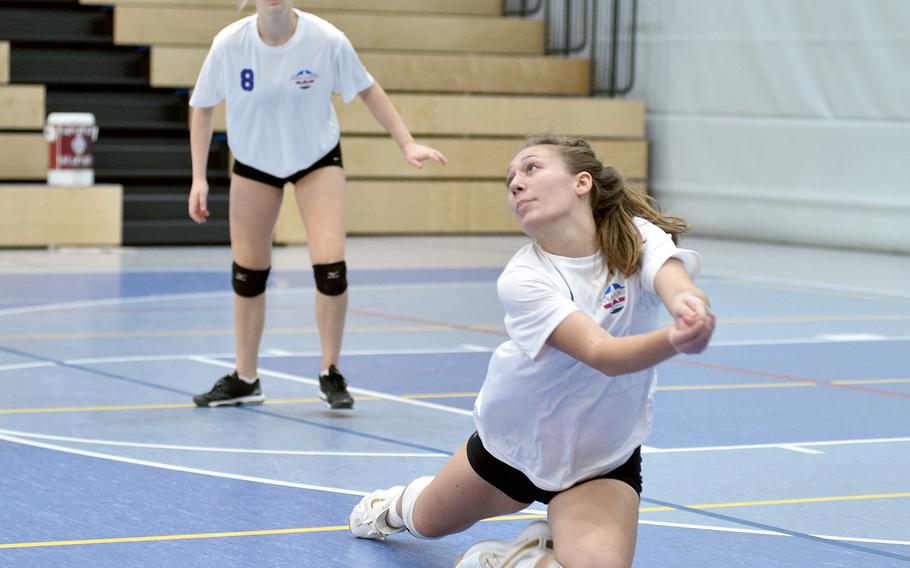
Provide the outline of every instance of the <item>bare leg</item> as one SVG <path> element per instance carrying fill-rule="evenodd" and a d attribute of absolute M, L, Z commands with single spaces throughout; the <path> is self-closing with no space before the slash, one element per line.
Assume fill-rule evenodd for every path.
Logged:
<path fill-rule="evenodd" d="M 307 232 L 308 244 L 312 264 L 327 264 L 344 260 L 345 226 L 345 174 L 342 168 L 331 166 L 318 169 L 299 180 L 295 187 L 296 202 Z M 336 296 L 329 296 L 317 291 L 315 312 L 322 350 L 322 369 L 338 363 L 342 342 L 348 303 L 348 291 Z"/>
<path fill-rule="evenodd" d="M 600 479 L 583 484 L 559 494 L 549 503 L 548 516 L 554 534 L 555 558 L 563 567 L 629 568 L 632 564 L 636 544 L 640 499 L 633 489 L 621 481 L 610 479 Z M 538 568 L 547 567 L 553 558 L 549 556 L 538 563 Z"/>
<path fill-rule="evenodd" d="M 231 181 L 229 208 L 231 246 L 235 262 L 242 267 L 255 270 L 264 270 L 270 267 L 272 241 L 282 196 L 282 190 L 234 174 Z M 236 365 L 238 373 L 248 376 L 257 376 L 259 346 L 264 327 L 266 303 L 265 293 L 252 298 L 234 295 L 234 323 L 237 358 Z"/>
<path fill-rule="evenodd" d="M 463 531 L 483 519 L 513 513 L 526 508 L 528 504 L 513 500 L 479 476 L 467 461 L 466 444 L 457 450 L 439 473 L 420 495 L 414 506 L 414 523 L 419 533 L 427 537 L 439 537 Z M 401 499 L 394 505 L 401 516 Z"/>

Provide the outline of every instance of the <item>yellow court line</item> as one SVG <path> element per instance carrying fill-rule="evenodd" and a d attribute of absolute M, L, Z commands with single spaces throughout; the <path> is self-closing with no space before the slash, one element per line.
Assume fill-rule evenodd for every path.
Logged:
<path fill-rule="evenodd" d="M 852 501 L 876 499 L 882 499 L 903 498 L 910 497 L 910 492 L 893 493 L 827 497 L 805 498 L 759 501 L 754 501 L 693 505 L 688 507 L 695 509 L 707 509 L 760 506 L 814 503 Z"/>
<path fill-rule="evenodd" d="M 421 399 L 444 398 L 461 398 L 476 397 L 479 392 L 456 392 L 454 393 L 433 393 L 423 394 L 401 395 L 401 398 L 412 399 Z"/>
<path fill-rule="evenodd" d="M 101 332 L 71 332 L 12 334 L 0 335 L 0 340 L 41 340 L 86 339 L 134 338 L 179 337 L 229 336 L 234 334 L 233 328 L 221 328 L 219 329 L 180 330 L 141 331 L 125 332 L 121 331 Z M 353 326 L 344 328 L 346 332 L 355 333 L 417 333 L 431 331 L 452 331 L 452 326 L 440 325 L 406 326 Z M 287 328 L 267 328 L 263 331 L 265 335 L 318 334 L 318 329 L 314 327 L 289 327 Z M 468 327 L 480 330 L 497 330 L 502 329 L 502 324 L 476 324 Z"/>
<path fill-rule="evenodd" d="M 0 335 L 0 340 L 44 340 L 134 338 L 227 336 L 235 334 L 233 328 L 214 329 L 184 330 L 85 332 L 76 332 L 9 334 Z M 829 322 L 844 321 L 898 321 L 910 319 L 910 314 L 850 315 L 781 316 L 726 318 L 717 321 L 723 325 Z M 346 327 L 345 331 L 351 333 L 420 333 L 430 331 L 452 331 L 454 326 L 443 323 L 437 325 L 405 326 L 356 326 Z M 277 327 L 264 329 L 264 335 L 318 334 L 318 329 L 314 327 Z M 502 324 L 469 324 L 456 328 L 481 331 L 502 330 Z M 661 320 L 662 325 L 670 320 Z"/>
<path fill-rule="evenodd" d="M 77 407 L 19 408 L 0 409 L 0 415 L 15 414 L 83 412 L 106 411 L 174 409 L 194 408 L 195 405 L 188 403 L 160 404 L 106 405 Z M 668 385 L 657 387 L 658 391 L 667 392 L 723 390 L 734 389 L 795 388 L 821 386 L 826 383 L 806 382 L 794 382 L 792 383 L 744 383 L 697 385 Z M 398 396 L 407 399 L 425 399 L 470 398 L 477 396 L 478 392 L 455 392 L 445 393 L 406 394 Z M 910 383 L 910 378 L 892 378 L 890 379 L 863 379 L 830 381 L 834 385 L 864 385 Z M 303 398 L 266 400 L 264 405 L 305 404 L 322 403 L 321 399 L 314 397 Z M 382 399 L 374 396 L 355 396 L 357 401 L 373 401 Z"/>
<path fill-rule="evenodd" d="M 1 549 L 71 546 L 181 540 L 259 536 L 328 532 L 349 530 L 349 526 L 334 526 L 226 532 L 130 537 L 28 542 L 0 544 Z M 690 505 L 686 507 L 693 509 L 706 509 L 803 503 L 813 503 L 910 497 L 910 492 L 905 493 L 897 493 L 826 497 L 744 502 Z M 490 518 L 485 521 L 501 521 L 534 519 L 546 517 L 541 514 L 516 514 Z M 678 510 L 672 507 L 643 507 L 638 510 L 642 513 Z"/>
<path fill-rule="evenodd" d="M 111 405 L 75 407 L 25 408 L 0 409 L 0 414 L 58 413 L 77 412 L 134 410 L 179 409 L 196 408 L 193 403 L 162 403 L 157 404 Z M 270 406 L 292 404 L 309 404 L 324 403 L 319 397 L 302 398 L 265 400 L 264 404 Z M 437 398 L 450 398 L 474 396 L 478 393 L 441 393 L 439 394 L 424 394 L 402 395 L 402 398 L 416 399 Z M 381 400 L 378 396 L 356 396 L 357 401 L 370 401 Z"/>
<path fill-rule="evenodd" d="M 0 544 L 0 549 L 86 545 L 145 542 L 218 538 L 289 534 L 311 533 L 349 530 L 349 526 L 336 526 L 301 528 L 211 533 L 186 534 L 151 536 L 90 539 L 35 542 Z"/>
<path fill-rule="evenodd" d="M 658 387 L 657 391 L 685 391 L 708 390 L 747 389 L 774 388 L 786 388 L 803 387 L 818 386 L 818 384 L 813 382 L 794 382 L 790 383 L 750 383 L 718 384 L 696 385 L 667 385 Z"/>
<path fill-rule="evenodd" d="M 910 383 L 910 378 L 895 378 L 891 379 L 873 379 L 851 380 L 839 380 L 831 381 L 832 384 L 839 385 L 854 385 L 877 384 L 887 384 Z"/>

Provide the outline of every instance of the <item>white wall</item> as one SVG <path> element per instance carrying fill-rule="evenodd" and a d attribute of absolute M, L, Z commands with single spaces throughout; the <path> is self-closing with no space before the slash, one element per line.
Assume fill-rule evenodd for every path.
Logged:
<path fill-rule="evenodd" d="M 650 0 L 639 3 L 639 37 L 636 87 L 628 97 L 646 100 L 651 154 L 650 189 L 667 210 L 690 218 L 698 235 L 910 252 L 910 0 Z"/>

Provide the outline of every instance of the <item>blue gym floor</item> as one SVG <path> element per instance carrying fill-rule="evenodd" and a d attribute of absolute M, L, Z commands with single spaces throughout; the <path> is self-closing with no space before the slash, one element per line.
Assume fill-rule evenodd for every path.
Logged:
<path fill-rule="evenodd" d="M 25 262 L 0 264 L 0 567 L 244 566 L 347 567 L 447 567 L 474 541 L 489 538 L 510 539 L 545 508 L 537 504 L 524 514 L 483 522 L 462 534 L 431 542 L 400 535 L 383 542 L 355 540 L 347 530 L 348 513 L 364 493 L 434 473 L 473 430 L 470 411 L 491 351 L 504 339 L 494 266 L 350 267 L 351 302 L 341 366 L 358 401 L 353 412 L 329 411 L 317 400 L 318 340 L 314 327 L 312 274 L 300 264 L 274 267 L 261 362 L 265 406 L 198 410 L 189 399 L 233 368 L 232 297 L 226 268 L 169 266 L 165 253 L 143 270 L 140 254 L 124 267 L 53 271 L 53 250 L 42 267 L 31 271 Z M 861 285 L 811 286 L 710 272 L 711 258 L 705 258 L 706 274 L 697 282 L 711 296 L 719 324 L 711 347 L 700 356 L 681 356 L 661 366 L 655 426 L 644 456 L 644 490 L 635 567 L 894 567 L 910 565 L 910 295 L 869 291 Z"/>

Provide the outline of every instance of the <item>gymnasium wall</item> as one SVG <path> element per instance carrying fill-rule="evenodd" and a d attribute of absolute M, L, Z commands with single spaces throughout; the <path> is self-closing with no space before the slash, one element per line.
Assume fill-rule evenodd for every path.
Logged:
<path fill-rule="evenodd" d="M 670 210 L 690 218 L 698 235 L 853 248 L 910 252 L 910 73 L 910 2 L 899 0 L 724 0 L 654 0 L 639 3 L 639 35 L 636 85 L 629 98 L 645 100 L 651 153 L 650 190 Z"/>

